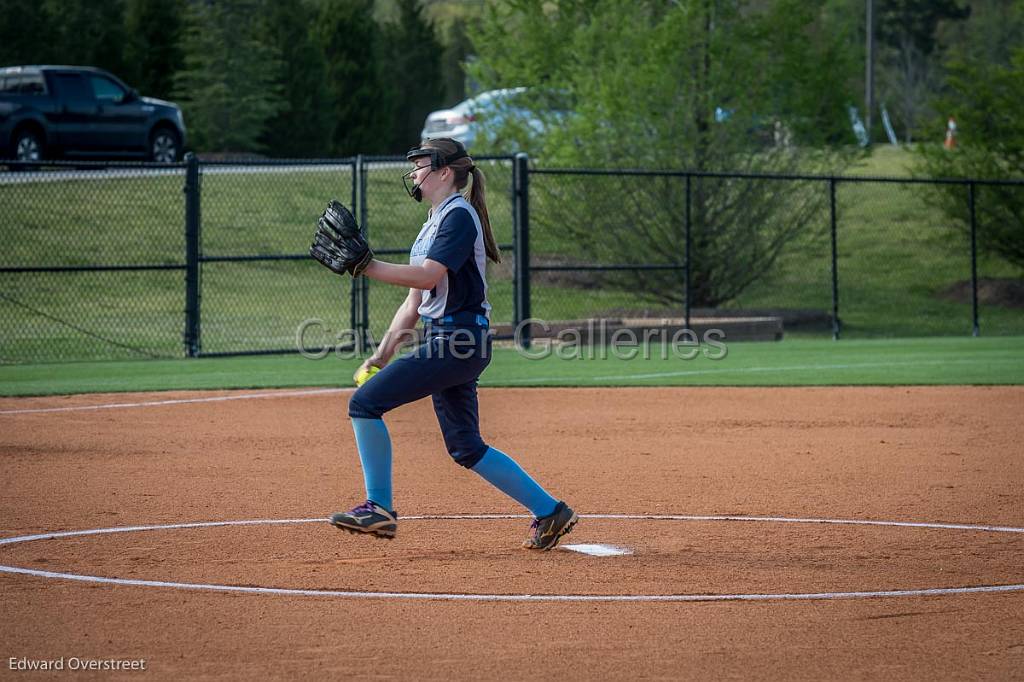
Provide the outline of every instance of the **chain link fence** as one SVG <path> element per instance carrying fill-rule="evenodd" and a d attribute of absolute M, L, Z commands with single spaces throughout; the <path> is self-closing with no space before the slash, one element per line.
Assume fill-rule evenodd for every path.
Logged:
<path fill-rule="evenodd" d="M 592 317 L 628 326 L 630 320 L 675 321 L 689 329 L 724 320 L 777 320 L 788 334 L 841 338 L 1024 333 L 1024 287 L 1020 268 L 988 247 L 1000 238 L 1022 245 L 1024 181 L 949 180 L 570 169 L 534 169 L 530 171 L 530 315 L 576 327 Z M 954 220 L 943 209 L 943 203 L 961 212 Z M 1016 222 L 1017 236 L 1007 236 L 1007 225 Z"/>
<path fill-rule="evenodd" d="M 970 334 L 1024 334 L 1020 267 L 996 252 L 1022 223 L 1024 182 L 756 175 L 531 168 L 522 156 L 476 159 L 487 178 L 487 200 L 503 263 L 488 265 L 492 323 L 499 336 L 510 337 L 516 324 L 529 317 L 572 326 L 589 319 L 702 321 L 749 317 L 777 317 L 788 334 L 841 338 Z M 5 246 L 0 265 L 0 361 L 10 363 L 296 352 L 299 339 L 308 351 L 381 338 L 407 291 L 381 283 L 330 276 L 307 255 L 315 216 L 332 197 L 353 206 L 380 258 L 403 263 L 428 209 L 405 196 L 400 177 L 408 169 L 404 157 L 358 157 L 354 159 L 201 163 L 175 165 L 58 163 L 0 173 L 0 228 Z"/>
<path fill-rule="evenodd" d="M 330 275 L 307 255 L 318 213 L 334 198 L 353 206 L 356 165 L 354 159 L 334 161 L 295 161 L 249 165 L 203 163 L 200 194 L 200 282 L 198 355 L 214 355 L 295 352 L 298 332 L 303 331 L 303 344 L 311 350 L 334 345 L 339 334 L 351 326 L 351 280 Z"/>
<path fill-rule="evenodd" d="M 62 165 L 32 172 L 0 173 L 0 198 L 3 251 L 0 260 L 0 356 L 3 362 L 62 361 L 95 358 L 147 358 L 181 356 L 184 255 L 184 166 L 154 168 L 144 165 Z"/>
<path fill-rule="evenodd" d="M 3 322 L 0 332 L 0 358 L 4 363 L 294 352 L 302 322 L 311 319 L 304 341 L 311 348 L 333 345 L 336 332 L 350 327 L 350 282 L 327 276 L 308 255 L 314 212 L 334 197 L 351 204 L 355 183 L 355 160 L 267 161 L 243 163 L 195 162 L 191 182 L 188 165 L 57 163 L 0 174 L 5 250 L 0 275 Z"/>

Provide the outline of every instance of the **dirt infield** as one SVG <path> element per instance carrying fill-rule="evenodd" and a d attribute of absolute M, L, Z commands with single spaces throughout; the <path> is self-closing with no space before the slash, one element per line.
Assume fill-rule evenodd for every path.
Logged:
<path fill-rule="evenodd" d="M 447 457 L 428 401 L 399 409 L 388 418 L 394 443 L 396 506 L 402 516 L 460 516 L 403 520 L 394 542 L 350 536 L 316 520 L 361 500 L 362 480 L 346 415 L 346 391 L 165 393 L 0 400 L 0 565 L 32 572 L 0 572 L 0 678 L 32 677 L 31 663 L 143 659 L 148 677 L 493 679 L 776 678 L 1024 678 L 1024 591 L 922 594 L 918 591 L 1024 585 L 1024 509 L 1024 387 L 810 388 L 482 389 L 484 438 L 518 458 L 540 481 L 586 516 L 562 544 L 607 544 L 632 553 L 599 558 L 561 548 L 543 555 L 518 549 L 529 525 L 520 509 Z M 150 529 L 2 543 L 4 539 L 65 530 L 274 519 L 285 523 Z M 809 523 L 807 519 L 916 522 L 954 527 Z M 46 576 L 46 572 L 118 579 L 122 585 Z"/>

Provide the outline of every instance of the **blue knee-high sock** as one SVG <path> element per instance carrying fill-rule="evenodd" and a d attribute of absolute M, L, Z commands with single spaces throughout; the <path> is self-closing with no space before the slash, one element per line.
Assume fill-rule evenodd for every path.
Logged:
<path fill-rule="evenodd" d="M 536 518 L 552 514 L 558 502 L 550 495 L 512 459 L 500 451 L 490 447 L 472 470 L 503 492 L 527 508 Z"/>
<path fill-rule="evenodd" d="M 382 419 L 369 419 L 352 417 L 351 420 L 363 471 L 367 498 L 388 510 L 392 510 L 392 448 L 388 430 Z"/>

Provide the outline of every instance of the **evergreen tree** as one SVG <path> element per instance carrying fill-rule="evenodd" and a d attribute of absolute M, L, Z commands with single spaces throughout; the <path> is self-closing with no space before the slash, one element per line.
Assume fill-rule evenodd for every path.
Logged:
<path fill-rule="evenodd" d="M 383 138 L 388 150 L 394 152 L 403 151 L 418 142 L 425 118 L 433 110 L 443 106 L 443 85 L 441 71 L 442 47 L 435 36 L 433 29 L 424 17 L 418 0 L 397 0 L 399 13 L 397 22 L 386 26 L 383 31 L 382 52 L 379 62 L 381 66 L 381 82 L 385 87 L 390 125 Z"/>
<path fill-rule="evenodd" d="M 125 41 L 124 0 L 107 0 L 101 3 L 90 0 L 44 0 L 43 7 L 52 24 L 52 40 L 49 52 L 53 60 L 61 64 L 100 67 L 120 76 L 124 73 L 125 63 L 123 49 Z"/>
<path fill-rule="evenodd" d="M 260 141 L 268 123 L 284 106 L 279 87 L 281 66 L 276 50 L 258 39 L 259 0 L 219 0 L 215 3 L 197 2 L 190 4 L 183 47 L 185 66 L 174 78 L 174 87 L 177 101 L 182 104 L 194 148 L 209 152 L 252 152 L 263 150 Z"/>
<path fill-rule="evenodd" d="M 123 78 L 146 95 L 162 98 L 169 98 L 173 89 L 174 74 L 182 68 L 184 61 L 181 47 L 186 7 L 185 0 L 127 0 L 125 19 L 126 42 L 124 47 L 126 68 Z"/>
<path fill-rule="evenodd" d="M 271 155 L 281 157 L 320 157 L 329 155 L 333 113 L 330 108 L 330 98 L 325 79 L 326 68 L 324 57 L 311 35 L 315 16 L 313 9 L 301 0 L 278 0 L 266 4 L 262 20 L 261 33 L 267 44 L 276 47 L 281 56 L 283 65 L 280 84 L 284 106 L 268 123 L 262 137 L 263 144 Z"/>
<path fill-rule="evenodd" d="M 45 5 L 41 5 L 38 0 L 0 0 L 0 67 L 50 63 L 53 59 L 52 45 L 55 37 L 53 23 Z"/>
<path fill-rule="evenodd" d="M 324 57 L 326 68 L 326 85 L 329 93 L 333 118 L 330 122 L 329 151 L 333 155 L 347 156 L 362 153 L 374 153 L 382 149 L 381 134 L 385 129 L 385 122 L 381 115 L 382 95 L 376 59 L 378 54 L 379 30 L 373 18 L 373 0 L 323 0 L 314 28 L 313 35 Z"/>

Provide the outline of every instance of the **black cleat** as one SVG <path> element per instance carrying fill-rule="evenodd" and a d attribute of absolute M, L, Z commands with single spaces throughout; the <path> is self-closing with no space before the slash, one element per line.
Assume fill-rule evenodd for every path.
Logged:
<path fill-rule="evenodd" d="M 364 504 L 360 505 L 349 511 L 336 513 L 331 516 L 330 523 L 340 529 L 357 534 L 370 534 L 380 538 L 392 539 L 396 536 L 398 514 L 394 511 L 389 511 L 368 499 Z"/>
<path fill-rule="evenodd" d="M 523 548 L 546 551 L 551 549 L 557 545 L 561 537 L 571 531 L 578 520 L 577 514 L 563 502 L 559 502 L 552 514 L 534 520 L 531 525 L 531 535 L 523 543 Z"/>

